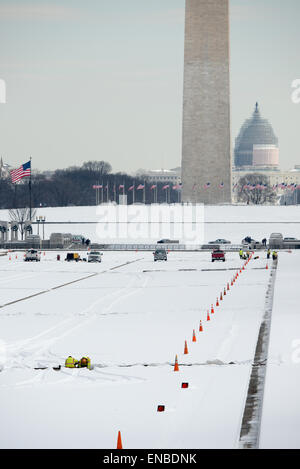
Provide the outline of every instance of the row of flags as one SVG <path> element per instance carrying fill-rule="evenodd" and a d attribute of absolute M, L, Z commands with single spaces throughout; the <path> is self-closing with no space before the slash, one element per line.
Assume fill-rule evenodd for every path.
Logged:
<path fill-rule="evenodd" d="M 275 190 L 280 189 L 289 190 L 293 190 L 300 189 L 300 184 L 292 183 L 293 184 L 281 183 L 279 184 L 275 184 L 271 186 L 271 189 Z M 241 189 L 255 190 L 255 189 L 262 190 L 267 189 L 269 186 L 266 184 L 247 184 L 241 187 Z M 234 184 L 234 190 L 238 185 L 239 184 Z"/>
<path fill-rule="evenodd" d="M 175 185 L 171 185 L 167 184 L 168 185 L 165 185 L 161 188 L 164 190 L 171 188 L 174 190 L 178 190 L 181 189 L 182 185 L 180 184 Z M 134 189 L 138 190 L 142 190 L 146 188 L 145 184 L 139 184 L 136 188 L 135 185 L 130 186 L 128 189 L 128 191 L 133 191 Z M 103 189 L 108 190 L 108 183 L 105 185 L 102 184 L 98 185 L 92 185 L 93 189 Z M 124 184 L 121 184 L 118 186 L 119 190 L 124 190 L 125 188 Z M 150 190 L 153 190 L 157 188 L 157 186 L 158 185 L 154 184 L 150 187 Z M 114 187 L 114 191 L 115 191 L 117 186 L 115 184 Z"/>
<path fill-rule="evenodd" d="M 287 189 L 291 190 L 300 189 L 300 184 L 292 183 L 293 184 L 282 183 L 271 186 L 272 190 L 281 189 Z M 267 184 L 246 184 L 239 189 L 255 190 L 256 189 L 263 190 L 269 187 Z M 162 187 L 162 190 L 166 190 L 171 188 L 174 190 L 178 190 L 182 189 L 182 184 L 178 184 L 174 185 L 167 184 Z M 133 185 L 128 188 L 128 191 L 141 190 L 145 189 L 145 184 L 140 184 L 137 186 Z M 108 190 L 108 182 L 106 185 L 100 184 L 102 185 L 93 185 L 93 189 L 103 189 Z M 203 186 L 205 190 L 212 187 L 210 181 Z M 119 190 L 125 190 L 125 184 L 121 184 L 118 186 Z M 157 188 L 157 184 L 150 185 L 150 190 L 153 190 Z M 223 182 L 218 185 L 219 189 L 224 189 L 224 184 Z M 233 190 L 239 187 L 239 183 L 233 184 Z M 193 186 L 193 192 L 199 186 L 195 183 Z M 115 184 L 113 190 L 115 191 L 117 186 Z"/>

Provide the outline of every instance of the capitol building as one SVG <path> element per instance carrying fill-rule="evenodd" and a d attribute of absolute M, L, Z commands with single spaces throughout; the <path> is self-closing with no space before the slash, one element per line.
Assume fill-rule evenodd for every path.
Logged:
<path fill-rule="evenodd" d="M 295 166 L 293 170 L 281 171 L 279 167 L 279 150 L 278 139 L 274 132 L 272 126 L 267 119 L 262 118 L 258 103 L 256 103 L 254 111 L 251 118 L 247 119 L 241 128 L 235 142 L 234 155 L 234 163 L 232 175 L 233 189 L 236 185 L 240 178 L 250 173 L 260 173 L 267 177 L 270 185 L 273 186 L 284 183 L 287 185 L 294 184 L 300 184 L 300 165 Z M 283 189 L 278 189 L 279 194 Z"/>

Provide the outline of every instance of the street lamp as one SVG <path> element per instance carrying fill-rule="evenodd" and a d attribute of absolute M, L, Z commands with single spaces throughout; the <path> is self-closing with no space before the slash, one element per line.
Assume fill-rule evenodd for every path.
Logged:
<path fill-rule="evenodd" d="M 39 236 L 39 226 L 41 222 L 43 226 L 43 241 L 44 239 L 44 226 L 46 219 L 46 217 L 44 216 L 38 216 L 40 217 L 36 217 L 36 221 L 38 226 L 38 233 L 37 233 Z"/>

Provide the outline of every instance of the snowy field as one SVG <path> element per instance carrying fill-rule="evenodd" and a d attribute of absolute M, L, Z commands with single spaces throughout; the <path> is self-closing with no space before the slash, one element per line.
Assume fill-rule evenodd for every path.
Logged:
<path fill-rule="evenodd" d="M 248 235 L 259 241 L 266 237 L 267 239 L 272 232 L 281 232 L 284 237 L 295 237 L 300 239 L 300 205 L 296 206 L 205 206 L 204 211 L 204 243 L 220 238 L 228 239 L 234 244 L 239 244 L 244 237 Z M 45 237 L 48 238 L 52 232 L 62 232 L 82 235 L 87 238 L 90 238 L 94 242 L 106 242 L 107 239 L 99 237 L 97 233 L 97 222 L 101 219 L 101 215 L 105 210 L 104 206 L 98 208 L 94 206 L 80 207 L 37 208 L 37 216 L 46 216 L 45 233 Z M 4 210 L 0 210 L 0 219 L 4 220 L 8 220 L 8 211 Z M 137 242 L 130 239 L 114 239 L 111 241 L 120 242 Z M 153 237 L 149 237 L 146 242 L 155 242 L 160 238 Z M 61 222 L 78 222 L 75 224 L 65 224 Z M 34 227 L 34 234 L 38 233 L 36 224 Z M 60 222 L 59 224 L 47 224 L 47 222 Z M 42 228 L 40 225 L 40 235 L 42 235 Z M 93 224 L 85 224 L 88 222 L 93 222 Z M 184 241 L 183 237 L 180 241 Z"/>
<path fill-rule="evenodd" d="M 230 281 L 243 264 L 236 253 L 227 253 L 225 263 L 211 263 L 210 253 L 169 253 L 168 262 L 153 262 L 152 252 L 104 252 L 102 264 L 70 263 L 56 260 L 56 252 L 46 252 L 39 263 L 24 263 L 21 252 L 0 256 L 0 369 L 0 415 L 1 421 L 0 448 L 115 448 L 120 429 L 124 448 L 237 448 L 251 370 L 271 269 L 267 269 L 265 252 L 257 252 L 232 286 Z M 298 388 L 300 381 L 300 324 L 298 296 L 300 252 L 279 252 L 261 433 L 261 447 L 299 447 L 300 419 Z M 245 213 L 250 207 L 228 207 L 220 212 L 220 208 L 208 207 L 205 220 L 237 221 L 241 224 L 205 225 L 205 237 L 225 237 L 237 242 L 247 234 L 260 238 L 274 231 L 281 231 L 286 236 L 299 236 L 299 209 L 287 207 L 260 207 Z M 90 355 L 94 369 L 65 369 L 56 371 L 51 368 L 63 363 L 70 353 L 78 359 L 82 356 Z M 276 225 L 246 224 L 247 217 L 253 221 L 278 221 Z M 220 302 L 220 294 L 228 284 L 231 288 Z M 175 354 L 179 360 L 179 372 L 174 371 Z M 207 313 L 213 303 L 214 311 L 207 322 Z M 55 209 L 57 222 L 64 209 Z M 165 405 L 165 412 L 157 412 L 157 405 Z M 188 389 L 181 389 L 181 382 L 189 382 Z M 72 207 L 67 209 L 71 219 L 75 217 Z M 183 354 L 185 340 L 189 354 Z M 192 341 L 193 329 L 196 334 L 196 342 Z M 198 331 L 201 319 L 204 331 Z"/>

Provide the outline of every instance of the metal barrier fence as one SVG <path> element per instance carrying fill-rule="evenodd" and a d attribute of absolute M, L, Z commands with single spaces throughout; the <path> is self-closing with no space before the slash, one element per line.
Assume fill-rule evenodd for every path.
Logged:
<path fill-rule="evenodd" d="M 164 249 L 170 251 L 211 251 L 216 248 L 219 248 L 227 252 L 230 251 L 238 251 L 241 249 L 245 250 L 246 246 L 230 244 L 220 245 L 216 245 L 176 244 L 96 244 L 92 244 L 91 248 L 95 250 L 98 249 L 104 250 L 119 251 L 154 251 L 157 249 Z"/>

